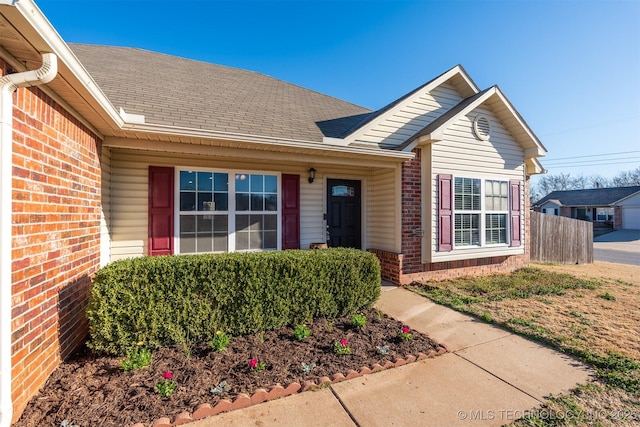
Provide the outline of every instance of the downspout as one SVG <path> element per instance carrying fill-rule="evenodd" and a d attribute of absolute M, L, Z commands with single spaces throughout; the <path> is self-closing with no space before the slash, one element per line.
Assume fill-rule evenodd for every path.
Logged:
<path fill-rule="evenodd" d="M 12 306 L 12 162 L 12 151 L 13 137 L 12 133 L 13 107 L 13 93 L 20 87 L 36 86 L 50 82 L 57 74 L 57 56 L 52 53 L 44 53 L 42 57 L 42 66 L 38 69 L 3 76 L 0 80 L 0 427 L 9 427 L 13 417 L 11 376 L 12 338 L 11 318 Z"/>

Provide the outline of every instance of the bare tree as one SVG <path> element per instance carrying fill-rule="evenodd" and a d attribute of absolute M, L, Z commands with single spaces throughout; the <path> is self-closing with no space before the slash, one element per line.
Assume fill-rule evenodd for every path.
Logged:
<path fill-rule="evenodd" d="M 634 186 L 640 185 L 640 167 L 633 170 L 621 172 L 613 178 L 609 179 L 596 175 L 572 177 L 569 173 L 565 173 L 546 175 L 542 176 L 536 184 L 531 187 L 531 201 L 534 203 L 554 191 L 562 191 L 580 189 L 600 188 Z"/>

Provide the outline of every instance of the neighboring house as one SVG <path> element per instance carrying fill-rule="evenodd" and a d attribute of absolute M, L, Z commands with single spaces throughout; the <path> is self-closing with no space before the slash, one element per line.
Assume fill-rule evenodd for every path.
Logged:
<path fill-rule="evenodd" d="M 534 204 L 534 210 L 540 212 L 553 215 L 558 215 L 593 222 L 595 227 L 600 228 L 627 229 L 640 229 L 640 186 L 604 188 L 576 190 L 556 191 L 549 194 Z"/>
<path fill-rule="evenodd" d="M 260 74 L 137 49 L 66 44 L 31 0 L 0 0 L 0 64 L 2 68 L 0 114 L 0 424 L 16 418 L 56 366 L 82 343 L 87 333 L 86 309 L 91 276 L 107 262 L 128 257 L 190 253 L 307 248 L 313 243 L 328 242 L 330 246 L 350 246 L 373 251 L 381 261 L 384 279 L 395 284 L 512 270 L 528 264 L 528 177 L 543 170 L 537 159 L 547 151 L 497 85 L 481 91 L 461 66 L 456 66 L 378 111 L 373 111 Z"/>

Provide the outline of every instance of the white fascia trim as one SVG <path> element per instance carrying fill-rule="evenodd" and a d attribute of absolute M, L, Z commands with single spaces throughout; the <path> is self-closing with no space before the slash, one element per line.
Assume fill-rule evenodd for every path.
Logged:
<path fill-rule="evenodd" d="M 527 176 L 529 176 L 539 174 L 545 174 L 548 172 L 542 165 L 538 159 L 536 158 L 530 157 L 532 158 L 526 158 L 526 164 L 525 162 Z"/>
<path fill-rule="evenodd" d="M 546 150 L 537 138 L 531 131 L 527 125 L 521 119 L 519 115 L 505 97 L 497 86 L 494 86 L 468 105 L 457 114 L 445 122 L 429 134 L 423 135 L 418 138 L 406 147 L 405 150 L 411 150 L 417 145 L 428 142 L 435 142 L 443 140 L 446 129 L 454 123 L 461 117 L 469 113 L 495 95 L 496 95 L 526 133 L 529 138 L 534 145 L 534 147 L 524 149 L 524 159 L 528 159 L 545 156 Z"/>
<path fill-rule="evenodd" d="M 22 16 L 50 48 L 52 53 L 55 53 L 60 62 L 64 63 L 75 77 L 87 90 L 113 122 L 120 128 L 124 123 L 118 112 L 101 90 L 91 76 L 70 49 L 55 29 L 37 6 L 32 0 L 2 0 L 1 4 L 12 5 L 19 11 Z"/>
<path fill-rule="evenodd" d="M 195 128 L 191 128 L 153 124 L 143 124 L 125 123 L 122 129 L 137 132 L 141 132 L 150 134 L 167 135 L 208 139 L 216 139 L 282 147 L 306 149 L 336 153 L 347 153 L 381 157 L 400 161 L 404 161 L 413 159 L 415 154 L 392 150 L 385 150 L 324 144 L 312 141 L 299 140 L 255 135 L 214 131 Z"/>
<path fill-rule="evenodd" d="M 494 87 L 495 91 L 494 93 L 500 98 L 503 103 L 509 110 L 512 115 L 527 134 L 531 140 L 535 144 L 535 148 L 530 149 L 526 150 L 532 153 L 530 157 L 540 157 L 546 155 L 547 151 L 541 142 L 518 113 L 510 102 L 502 92 L 498 86 Z"/>
<path fill-rule="evenodd" d="M 408 97 L 364 126 L 355 130 L 344 138 L 347 143 L 351 143 L 370 130 L 388 117 L 410 104 L 418 97 L 424 93 L 429 93 L 434 89 L 447 81 L 456 75 L 459 75 L 465 79 L 469 85 L 477 93 L 480 91 L 459 64 L 432 81 L 425 86 L 419 91 Z"/>
<path fill-rule="evenodd" d="M 639 194 L 640 194 L 640 191 L 638 191 L 620 199 L 610 204 L 610 206 L 614 206 L 622 202 Z"/>
<path fill-rule="evenodd" d="M 12 191 L 13 105 L 13 92 L 20 87 L 36 86 L 50 82 L 57 74 L 57 58 L 55 54 L 46 53 L 42 55 L 42 66 L 38 69 L 3 76 L 0 80 L 0 200 L 4 200 L 0 207 L 0 427 L 10 427 L 13 411 L 11 394 L 12 390 L 12 380 L 11 376 L 12 364 L 11 360 L 12 334 L 11 324 L 12 302 Z"/>

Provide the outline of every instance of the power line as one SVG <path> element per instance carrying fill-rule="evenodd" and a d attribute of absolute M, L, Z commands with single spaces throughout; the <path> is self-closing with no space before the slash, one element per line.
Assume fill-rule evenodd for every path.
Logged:
<path fill-rule="evenodd" d="M 609 156 L 623 154 L 640 153 L 640 150 L 635 150 L 633 151 L 620 152 L 610 153 L 596 154 L 590 155 L 580 156 L 564 157 L 566 158 L 549 159 L 545 161 L 547 162 L 553 162 L 559 160 L 570 160 L 578 158 L 585 158 L 594 157 Z"/>
<path fill-rule="evenodd" d="M 607 163 L 591 164 L 569 165 L 550 165 L 549 168 L 553 168 L 556 169 L 561 168 L 582 167 L 602 166 L 609 165 L 616 165 L 630 163 L 634 163 L 638 164 L 638 161 L 630 161 L 626 162 L 619 162 Z M 545 165 L 544 162 L 542 162 L 544 168 Z"/>
<path fill-rule="evenodd" d="M 640 162 L 640 157 L 632 156 L 630 157 L 611 158 L 603 159 L 584 160 L 572 161 L 560 161 L 560 164 L 564 165 L 565 164 L 573 164 L 578 163 L 587 164 L 595 162 L 610 161 L 621 160 L 625 160 L 629 161 L 634 159 L 638 159 Z M 542 160 L 543 163 L 555 163 L 552 161 L 546 161 Z"/>

